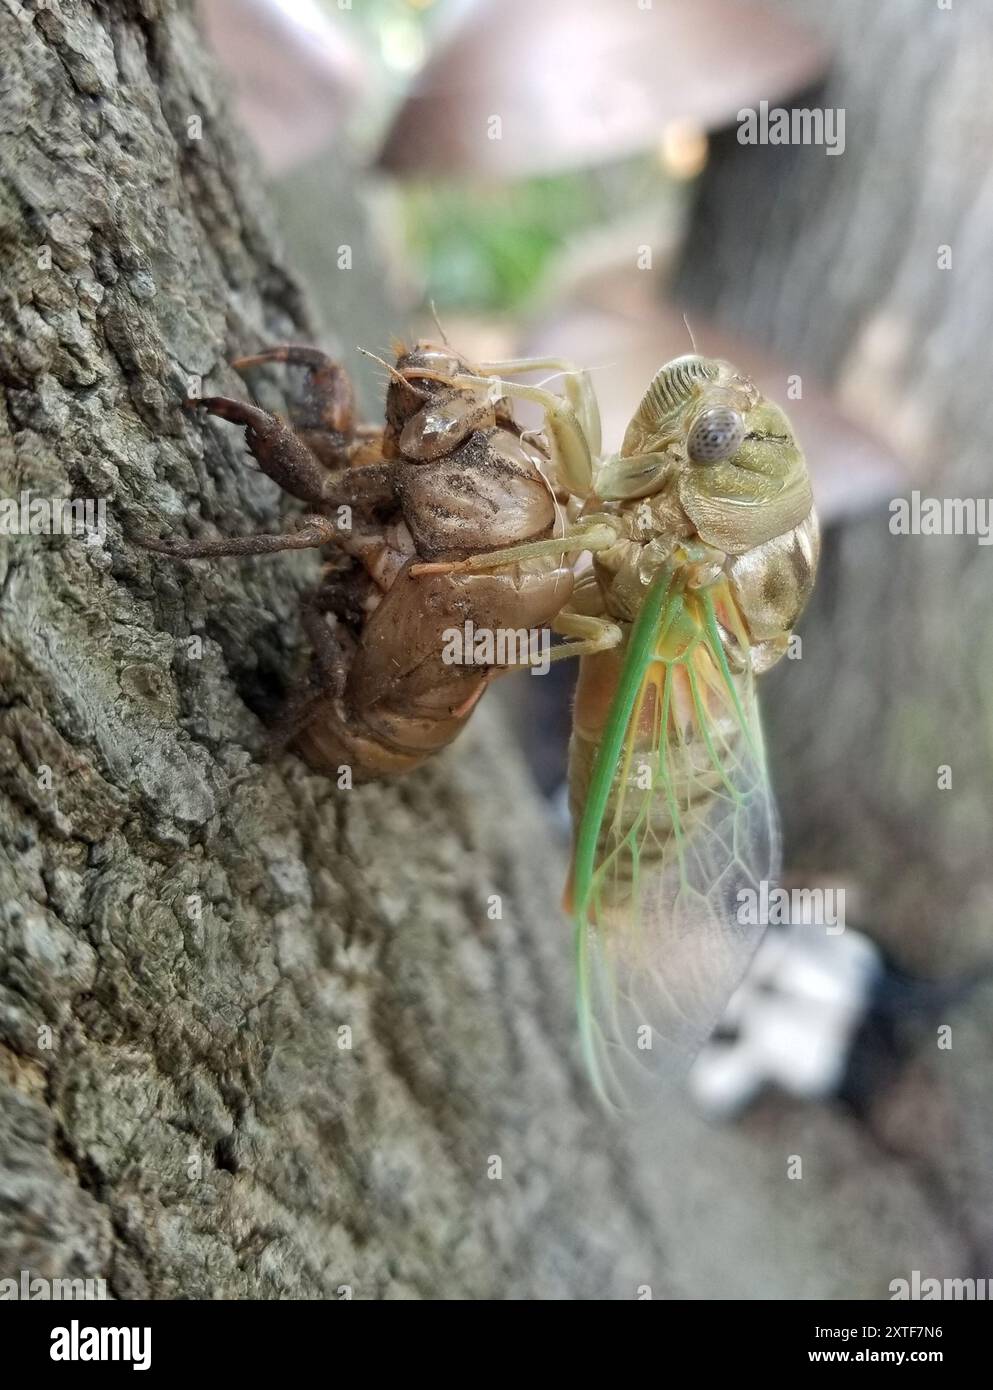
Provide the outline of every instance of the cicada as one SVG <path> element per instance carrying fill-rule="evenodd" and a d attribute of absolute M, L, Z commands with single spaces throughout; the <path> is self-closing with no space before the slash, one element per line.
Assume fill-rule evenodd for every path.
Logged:
<path fill-rule="evenodd" d="M 717 1022 L 763 933 L 747 900 L 779 871 L 779 838 L 755 690 L 756 677 L 782 657 L 813 586 L 819 551 L 818 526 L 806 464 L 785 414 L 729 363 L 692 354 L 661 367 L 630 422 L 618 454 L 600 456 L 597 411 L 587 377 L 558 362 L 507 365 L 564 369 L 571 386 L 566 398 L 547 398 L 542 388 L 499 382 L 498 391 L 542 404 L 556 484 L 568 494 L 573 525 L 557 543 L 591 552 L 593 565 L 558 618 L 558 629 L 574 636 L 555 653 L 581 657 L 568 771 L 575 846 L 566 901 L 574 917 L 579 1020 L 586 1059 L 597 1091 L 612 1107 L 638 1104 L 686 1067 Z M 473 559 L 471 567 L 539 553 L 532 546 Z"/>
<path fill-rule="evenodd" d="M 575 844 L 566 901 L 574 917 L 580 1029 L 593 1083 L 610 1106 L 638 1102 L 686 1066 L 716 1023 L 762 934 L 744 904 L 778 873 L 779 840 L 756 699 L 755 679 L 784 655 L 813 585 L 820 543 L 808 472 L 785 414 L 729 363 L 692 353 L 658 370 L 614 454 L 603 453 L 597 400 L 587 373 L 558 358 L 474 364 L 448 347 L 419 343 L 392 366 L 384 427 L 356 426 L 344 370 L 308 348 L 272 349 L 237 365 L 282 361 L 306 367 L 308 392 L 296 429 L 247 404 L 216 396 L 194 403 L 241 425 L 261 468 L 315 511 L 302 528 L 286 535 L 150 545 L 186 557 L 268 552 L 312 546 L 343 554 L 351 568 L 333 566 L 304 614 L 317 665 L 313 693 L 299 704 L 288 725 L 300 752 L 319 771 L 332 773 L 344 758 L 369 778 L 403 773 L 452 741 L 495 672 L 453 669 L 441 660 L 441 632 L 454 618 L 546 624 L 563 638 L 551 657 L 581 659 L 568 769 Z M 532 401 L 544 412 L 541 431 L 525 433 L 512 415 L 516 400 Z M 561 376 L 561 393 L 518 379 L 541 370 Z M 331 518 L 344 503 L 357 514 L 353 529 L 342 536 Z"/>

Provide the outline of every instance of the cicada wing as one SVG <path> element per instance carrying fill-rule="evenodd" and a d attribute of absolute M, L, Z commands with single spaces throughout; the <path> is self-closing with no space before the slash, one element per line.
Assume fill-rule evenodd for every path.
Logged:
<path fill-rule="evenodd" d="M 596 1088 L 610 1105 L 625 1108 L 657 1099 L 660 1085 L 680 1077 L 718 1022 L 762 935 L 761 891 L 778 873 L 778 835 L 751 672 L 732 673 L 723 650 L 712 599 L 670 594 L 632 633 L 620 681 L 590 781 L 590 795 L 577 841 L 575 894 L 580 1022 L 587 1059 Z M 674 621 L 683 629 L 676 656 L 664 655 Z"/>

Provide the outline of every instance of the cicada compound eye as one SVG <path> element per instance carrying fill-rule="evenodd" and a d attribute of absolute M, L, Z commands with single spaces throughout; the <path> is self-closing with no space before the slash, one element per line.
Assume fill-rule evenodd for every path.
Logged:
<path fill-rule="evenodd" d="M 687 446 L 689 458 L 695 463 L 708 464 L 726 460 L 737 452 L 746 436 L 746 428 L 744 420 L 739 412 L 727 406 L 719 406 L 704 410 L 695 420 L 688 435 Z"/>

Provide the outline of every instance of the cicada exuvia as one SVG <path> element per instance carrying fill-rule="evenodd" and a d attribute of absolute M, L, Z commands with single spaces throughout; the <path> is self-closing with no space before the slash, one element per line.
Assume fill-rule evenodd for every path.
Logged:
<path fill-rule="evenodd" d="M 573 572 L 552 549 L 485 571 L 457 573 L 465 556 L 562 532 L 562 512 L 543 473 L 541 441 L 527 440 L 507 401 L 492 391 L 492 380 L 447 345 L 421 341 L 410 347 L 397 343 L 396 365 L 383 363 L 389 374 L 383 425 L 362 424 L 355 416 L 353 387 L 343 366 L 303 344 L 271 348 L 233 363 L 241 372 L 278 362 L 303 370 L 304 388 L 287 422 L 251 403 L 224 396 L 197 397 L 187 404 L 245 428 L 246 441 L 261 470 L 311 509 L 303 524 L 283 533 L 186 540 L 144 538 L 146 548 L 174 557 L 192 559 L 322 548 L 327 562 L 320 582 L 301 602 L 301 619 L 313 650 L 310 672 L 290 698 L 272 741 L 277 747 L 289 742 L 314 770 L 338 779 L 339 785 L 405 775 L 457 738 L 492 679 L 514 666 L 530 643 L 511 643 L 486 666 L 463 648 L 461 661 L 447 658 L 464 628 L 496 629 L 526 638 L 533 632 L 546 632 L 573 591 Z"/>

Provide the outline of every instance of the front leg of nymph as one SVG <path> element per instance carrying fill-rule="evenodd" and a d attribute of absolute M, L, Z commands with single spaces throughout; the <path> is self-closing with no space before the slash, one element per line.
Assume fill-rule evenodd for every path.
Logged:
<path fill-rule="evenodd" d="M 359 467 L 328 471 L 291 427 L 270 412 L 252 404 L 227 397 L 210 396 L 189 398 L 186 403 L 190 410 L 200 410 L 243 427 L 248 447 L 261 469 L 285 492 L 311 505 L 329 508 L 334 506 L 371 507 L 389 502 L 394 496 L 396 468 L 394 463 L 372 463 Z"/>
<path fill-rule="evenodd" d="M 319 350 L 305 345 L 288 344 L 273 347 L 235 360 L 230 365 L 240 373 L 273 363 L 303 368 L 303 387 L 299 398 L 290 401 L 290 418 L 292 430 L 308 449 L 329 470 L 348 466 L 358 450 L 382 435 L 382 428 L 356 423 L 354 392 L 349 374 L 343 366 Z"/>

